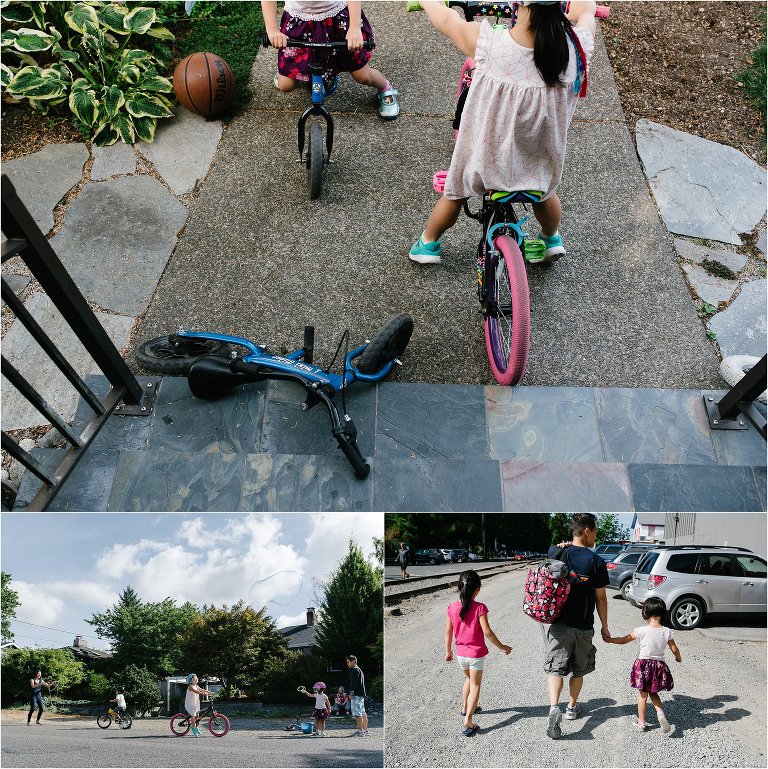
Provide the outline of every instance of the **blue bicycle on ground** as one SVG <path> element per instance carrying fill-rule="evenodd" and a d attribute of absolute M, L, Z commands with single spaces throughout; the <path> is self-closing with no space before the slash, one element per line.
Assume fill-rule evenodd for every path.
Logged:
<path fill-rule="evenodd" d="M 324 369 L 313 363 L 314 347 L 314 326 L 305 326 L 303 347 L 285 356 L 275 354 L 245 338 L 223 334 L 181 330 L 174 334 L 149 340 L 139 344 L 134 356 L 142 369 L 166 375 L 186 375 L 192 394 L 203 399 L 222 398 L 239 385 L 271 379 L 297 382 L 305 388 L 307 397 L 301 408 L 304 412 L 321 402 L 328 410 L 332 434 L 359 478 L 365 478 L 371 469 L 357 446 L 357 430 L 346 410 L 345 391 L 355 381 L 375 383 L 387 377 L 407 346 L 413 330 L 413 321 L 410 315 L 402 314 L 393 317 L 365 344 L 349 351 L 349 332 L 345 331 L 330 365 Z M 337 375 L 330 370 L 346 342 L 343 372 Z M 341 391 L 343 408 L 338 408 L 334 398 Z"/>

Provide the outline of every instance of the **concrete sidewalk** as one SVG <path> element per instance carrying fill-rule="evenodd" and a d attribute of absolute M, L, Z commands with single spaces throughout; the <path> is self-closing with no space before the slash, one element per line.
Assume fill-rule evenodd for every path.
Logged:
<path fill-rule="evenodd" d="M 373 93 L 346 77 L 328 104 L 337 124 L 334 151 L 320 200 L 308 200 L 305 169 L 296 162 L 296 121 L 308 101 L 306 93 L 280 94 L 270 85 L 277 61 L 274 50 L 261 50 L 253 68 L 251 107 L 229 126 L 184 232 L 134 338 L 143 339 L 183 327 L 243 334 L 277 349 L 299 347 L 304 324 L 316 324 L 318 361 L 327 363 L 344 329 L 350 328 L 353 344 L 367 337 L 392 313 L 411 312 L 417 325 L 399 379 L 410 382 L 491 383 L 473 280 L 473 256 L 479 232 L 476 223 L 463 217 L 445 239 L 444 265 L 424 268 L 409 261 L 406 255 L 437 197 L 430 187 L 433 171 L 448 167 L 453 144 L 450 120 L 462 56 L 432 28 L 423 13 L 405 14 L 402 3 L 375 3 L 366 8 L 380 43 L 372 62 L 401 90 L 401 118 L 388 124 L 379 118 Z M 605 49 L 600 37 L 593 65 L 590 97 L 580 105 L 572 128 L 562 194 L 567 257 L 552 268 L 530 270 L 533 339 L 526 385 L 694 388 L 721 386 L 715 353 L 706 339 L 645 180 L 619 102 Z"/>

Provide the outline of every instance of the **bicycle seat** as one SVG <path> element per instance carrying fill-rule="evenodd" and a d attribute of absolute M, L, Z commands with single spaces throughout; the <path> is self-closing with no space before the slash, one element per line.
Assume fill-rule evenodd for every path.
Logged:
<path fill-rule="evenodd" d="M 519 190 L 515 191 L 489 191 L 488 195 L 492 202 L 505 203 L 512 203 L 516 202 L 527 203 L 539 202 L 544 194 L 542 191 L 532 190 Z"/>

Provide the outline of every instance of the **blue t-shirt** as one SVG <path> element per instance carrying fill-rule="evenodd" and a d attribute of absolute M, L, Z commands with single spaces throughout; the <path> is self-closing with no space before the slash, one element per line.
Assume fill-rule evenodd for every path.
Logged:
<path fill-rule="evenodd" d="M 577 581 L 573 579 L 568 597 L 558 616 L 555 624 L 560 623 L 579 629 L 588 630 L 594 628 L 595 596 L 595 589 L 606 587 L 610 583 L 605 561 L 588 548 L 570 545 L 564 549 L 562 555 L 558 555 L 559 548 L 551 547 L 548 552 L 548 557 L 564 561 L 578 577 Z"/>

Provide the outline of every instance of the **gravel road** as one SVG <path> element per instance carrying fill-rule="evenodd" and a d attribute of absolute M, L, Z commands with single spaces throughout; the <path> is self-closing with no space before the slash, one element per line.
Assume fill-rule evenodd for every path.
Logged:
<path fill-rule="evenodd" d="M 26 726 L 26 714 L 4 710 L 2 718 L 2 766 L 7 767 L 178 767 L 206 766 L 223 767 L 381 767 L 383 763 L 383 725 L 381 716 L 371 718 L 369 724 L 370 734 L 367 738 L 353 737 L 351 722 L 342 724 L 331 722 L 327 725 L 327 737 L 323 739 L 282 730 L 287 722 L 262 719 L 232 718 L 232 731 L 222 738 L 213 738 L 202 725 L 203 738 L 175 737 L 170 732 L 167 719 L 137 719 L 130 730 L 120 731 L 113 726 L 106 730 L 98 729 L 94 719 L 47 716 L 41 726 Z"/>
<path fill-rule="evenodd" d="M 636 694 L 627 681 L 636 646 L 607 645 L 597 640 L 597 670 L 586 678 L 581 700 L 586 716 L 571 722 L 563 721 L 563 737 L 555 742 L 545 735 L 547 704 L 540 626 L 521 613 L 524 571 L 495 577 L 484 583 L 479 599 L 489 606 L 491 626 L 501 640 L 514 648 L 508 658 L 491 646 L 480 698 L 484 710 L 476 717 L 483 730 L 470 739 L 461 736 L 460 693 L 463 676 L 456 662 L 444 663 L 443 637 L 445 609 L 456 593 L 447 590 L 409 599 L 399 605 L 402 615 L 385 617 L 385 716 L 386 720 L 385 763 L 387 767 L 545 767 L 552 766 L 591 767 L 766 767 L 766 643 L 711 640 L 697 631 L 675 633 L 684 661 L 679 665 L 671 661 L 675 682 L 674 692 L 662 694 L 667 716 L 677 729 L 670 738 L 662 738 L 651 709 L 652 730 L 638 734 L 630 723 L 636 712 Z M 609 628 L 614 635 L 625 634 L 642 623 L 640 612 L 609 590 Z"/>

